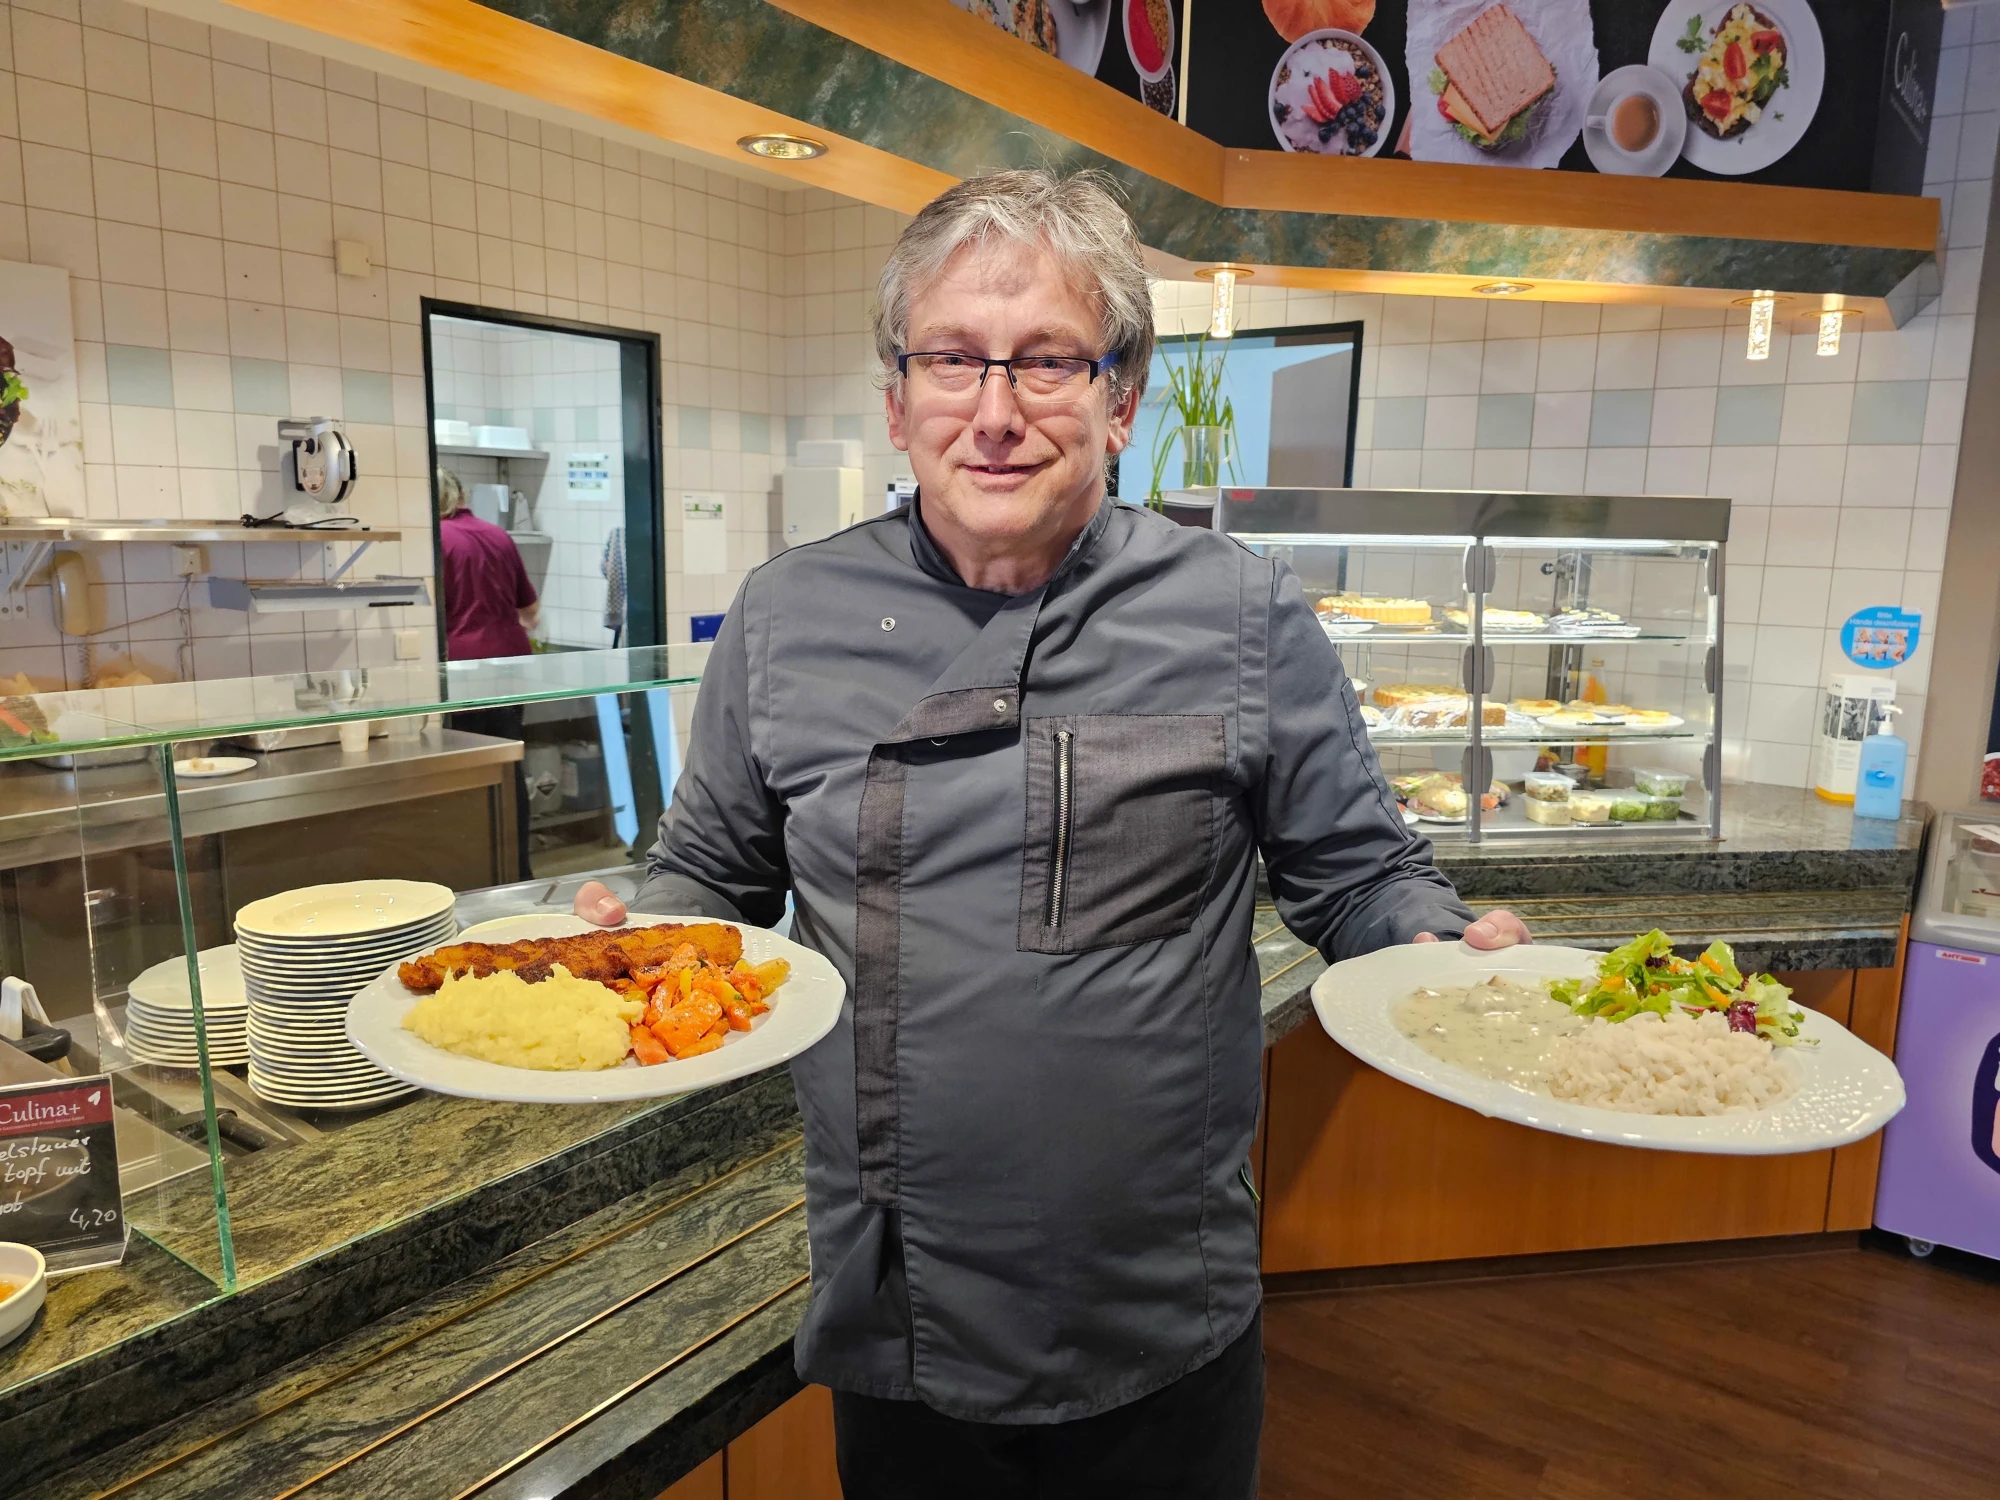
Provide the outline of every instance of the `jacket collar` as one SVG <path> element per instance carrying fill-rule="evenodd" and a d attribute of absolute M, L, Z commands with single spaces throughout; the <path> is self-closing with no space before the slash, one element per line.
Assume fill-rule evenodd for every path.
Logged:
<path fill-rule="evenodd" d="M 1008 597 L 976 637 L 948 667 L 882 742 L 890 743 L 1016 728 L 1020 721 L 1020 700 L 1033 633 L 1043 604 L 1053 588 L 1089 554 L 1108 527 L 1116 502 L 1106 497 L 1047 583 L 1027 593 Z M 912 502 L 909 532 L 914 560 L 927 574 L 958 587 L 965 587 L 922 525 L 920 511 Z"/>

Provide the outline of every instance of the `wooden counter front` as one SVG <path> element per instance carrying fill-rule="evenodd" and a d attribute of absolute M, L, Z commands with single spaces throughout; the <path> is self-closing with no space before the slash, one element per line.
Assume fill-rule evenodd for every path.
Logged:
<path fill-rule="evenodd" d="M 1315 1025 L 1306 1025 L 1272 1049 L 1269 1062 L 1263 1156 L 1263 1265 L 1267 1274 L 1865 1228 L 1871 1221 L 1880 1136 L 1836 1151 L 1772 1157 L 1731 1157 L 1648 1151 L 1571 1138 L 1491 1119 L 1403 1084 L 1355 1059 Z M 1800 1003 L 1827 1013 L 1885 1052 L 1892 1049 L 1901 965 L 1892 969 L 1820 971 L 1780 975 Z"/>

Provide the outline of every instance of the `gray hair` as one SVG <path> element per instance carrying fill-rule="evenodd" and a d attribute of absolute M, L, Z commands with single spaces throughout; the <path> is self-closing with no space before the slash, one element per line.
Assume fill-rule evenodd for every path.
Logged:
<path fill-rule="evenodd" d="M 1009 243 L 1044 247 L 1089 290 L 1101 318 L 1102 344 L 1097 353 L 1118 352 L 1118 362 L 1106 376 L 1113 400 L 1144 390 L 1154 343 L 1154 313 L 1149 281 L 1135 227 L 1116 196 L 1117 184 L 1108 174 L 1092 169 L 1061 177 L 1045 169 L 1019 169 L 963 180 L 924 206 L 903 232 L 889 256 L 878 282 L 873 329 L 884 385 L 895 382 L 895 358 L 906 350 L 910 306 L 915 295 L 938 277 L 955 254 L 968 244 Z"/>

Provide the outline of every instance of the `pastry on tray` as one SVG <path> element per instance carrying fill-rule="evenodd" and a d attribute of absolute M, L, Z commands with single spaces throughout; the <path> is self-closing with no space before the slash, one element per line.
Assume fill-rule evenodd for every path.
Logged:
<path fill-rule="evenodd" d="M 1563 706 L 1560 701 L 1551 699 L 1521 698 L 1512 701 L 1511 706 L 1515 711 L 1533 717 L 1540 717 L 1561 711 Z"/>
<path fill-rule="evenodd" d="M 1529 611 L 1504 609 L 1489 606 L 1483 610 L 1483 621 L 1485 629 L 1499 631 L 1531 631 L 1545 629 L 1549 621 L 1543 616 Z M 1471 617 L 1470 612 L 1460 607 L 1450 607 L 1445 610 L 1445 615 L 1452 623 L 1469 628 Z"/>
<path fill-rule="evenodd" d="M 1426 600 L 1353 594 L 1336 594 L 1322 597 L 1315 603 L 1315 610 L 1323 616 L 1371 621 L 1384 624 L 1405 625 L 1429 625 L 1432 620 L 1432 607 Z"/>
<path fill-rule="evenodd" d="M 1439 684 L 1403 683 L 1384 683 L 1375 685 L 1372 691 L 1373 702 L 1385 709 L 1391 709 L 1408 704 L 1440 699 L 1463 699 L 1464 694 L 1453 688 Z"/>

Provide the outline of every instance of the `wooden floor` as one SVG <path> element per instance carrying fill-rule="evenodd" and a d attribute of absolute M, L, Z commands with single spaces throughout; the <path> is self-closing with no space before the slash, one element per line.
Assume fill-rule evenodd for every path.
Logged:
<path fill-rule="evenodd" d="M 1989 1500 L 2000 1493 L 2000 1278 L 1990 1264 L 1942 1250 L 1920 1262 L 1887 1239 L 1860 1247 L 1774 1257 L 1360 1288 L 1270 1298 L 1265 1312 L 1269 1396 L 1263 1447 L 1262 1500 L 1824 1500 Z"/>

